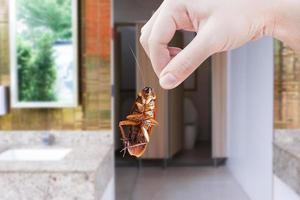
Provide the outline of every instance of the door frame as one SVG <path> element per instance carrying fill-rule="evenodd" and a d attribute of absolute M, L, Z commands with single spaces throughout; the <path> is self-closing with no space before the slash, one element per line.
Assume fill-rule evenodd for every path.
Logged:
<path fill-rule="evenodd" d="M 227 140 L 227 100 L 228 88 L 227 84 L 228 64 L 227 60 L 228 52 L 222 52 L 213 55 L 211 60 L 212 60 L 211 64 L 212 68 L 212 158 L 226 158 L 227 156 L 226 148 Z"/>

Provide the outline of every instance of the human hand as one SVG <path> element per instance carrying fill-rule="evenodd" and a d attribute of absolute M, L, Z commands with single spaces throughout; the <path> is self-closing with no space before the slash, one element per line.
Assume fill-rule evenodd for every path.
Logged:
<path fill-rule="evenodd" d="M 297 31 L 291 33 L 298 36 L 291 37 L 284 27 L 285 17 L 283 16 L 289 13 L 280 8 L 279 0 L 165 0 L 151 18 L 141 30 L 141 34 L 140 41 L 151 61 L 155 72 L 159 78 L 160 84 L 164 89 L 171 89 L 177 86 L 183 81 L 207 58 L 214 53 L 228 50 L 239 47 L 249 41 L 260 38 L 265 35 L 274 36 L 282 40 L 290 40 L 292 44 L 297 40 L 299 47 L 300 38 L 299 23 Z M 176 30 L 184 30 L 197 32 L 196 36 L 190 44 L 183 49 L 167 46 L 174 35 Z M 285 0 L 298 3 L 298 9 L 293 9 L 300 13 L 299 0 Z M 286 10 L 291 10 L 290 6 L 286 6 Z M 298 20 L 296 22 L 300 22 L 300 14 Z"/>

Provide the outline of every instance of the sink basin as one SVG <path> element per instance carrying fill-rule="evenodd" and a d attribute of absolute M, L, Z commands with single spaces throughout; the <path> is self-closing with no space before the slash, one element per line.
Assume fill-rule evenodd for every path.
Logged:
<path fill-rule="evenodd" d="M 57 148 L 55 149 L 10 149 L 5 151 L 0 154 L 0 161 L 56 161 L 64 159 L 65 156 L 71 152 L 71 149 L 65 148 Z"/>

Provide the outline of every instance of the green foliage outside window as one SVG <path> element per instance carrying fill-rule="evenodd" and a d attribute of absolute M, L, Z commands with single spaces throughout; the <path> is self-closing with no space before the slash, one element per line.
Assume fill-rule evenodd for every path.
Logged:
<path fill-rule="evenodd" d="M 34 81 L 35 88 L 34 93 L 34 99 L 40 101 L 52 101 L 56 100 L 55 94 L 54 91 L 54 87 L 56 76 L 52 46 L 53 45 L 53 41 L 50 35 L 49 34 L 45 34 L 40 37 L 40 38 L 37 44 L 38 46 L 37 50 L 38 49 L 34 63 L 34 76 L 35 74 Z"/>
<path fill-rule="evenodd" d="M 18 83 L 19 87 L 19 101 L 55 101 L 57 98 L 55 93 L 56 75 L 56 70 L 54 52 L 53 47 L 56 41 L 70 41 L 72 37 L 72 23 L 71 0 L 17 0 L 18 10 L 18 22 L 24 25 L 25 29 L 18 35 L 17 44 Z"/>
<path fill-rule="evenodd" d="M 71 28 L 72 24 L 71 0 L 18 0 L 20 8 L 19 9 L 19 18 L 25 21 L 25 22 L 30 28 L 34 28 L 49 29 L 54 35 L 57 40 L 69 40 L 72 36 Z"/>
<path fill-rule="evenodd" d="M 33 100 L 33 94 L 34 90 L 33 77 L 32 79 L 33 70 L 32 55 L 31 46 L 20 40 L 18 40 L 17 54 L 18 72 L 19 93 L 19 99 L 22 101 L 28 101 Z"/>
<path fill-rule="evenodd" d="M 39 39 L 37 46 L 36 51 L 31 51 L 30 46 L 23 43 L 19 43 L 18 50 L 18 58 L 19 92 L 19 99 L 22 101 L 30 101 L 34 100 L 39 101 L 52 101 L 56 100 L 54 89 L 55 84 L 56 74 L 52 49 L 53 40 L 50 34 L 44 33 Z"/>

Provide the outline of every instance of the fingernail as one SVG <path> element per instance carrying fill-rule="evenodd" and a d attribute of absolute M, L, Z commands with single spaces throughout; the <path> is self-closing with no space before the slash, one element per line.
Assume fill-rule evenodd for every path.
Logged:
<path fill-rule="evenodd" d="M 176 77 L 170 73 L 168 73 L 166 74 L 160 78 L 160 84 L 163 88 L 168 89 L 172 89 L 175 85 L 177 81 Z"/>

